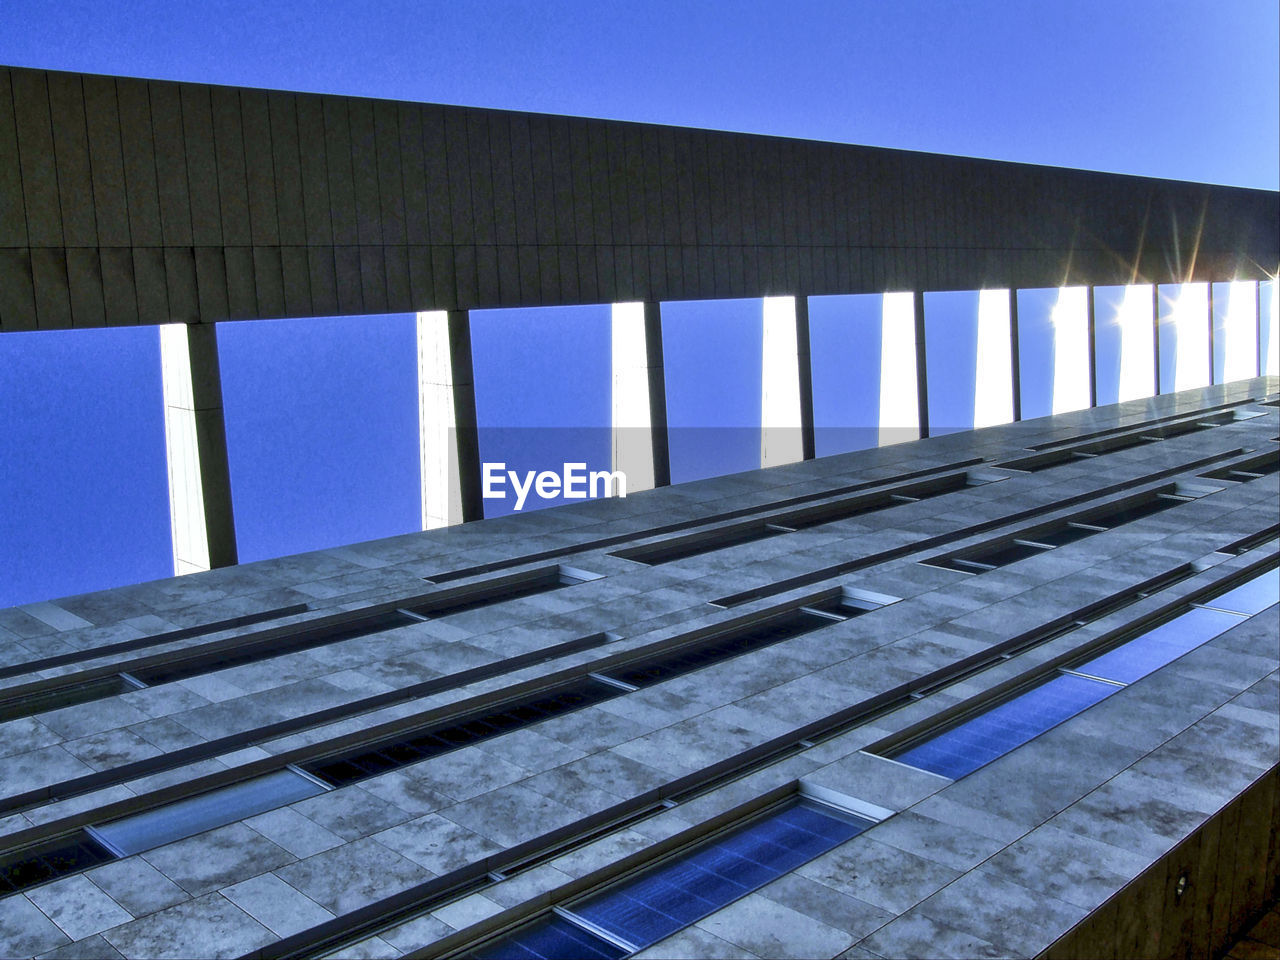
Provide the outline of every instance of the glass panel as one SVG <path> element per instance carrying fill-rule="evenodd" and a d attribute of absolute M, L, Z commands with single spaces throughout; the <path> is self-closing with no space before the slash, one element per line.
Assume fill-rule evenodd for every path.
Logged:
<path fill-rule="evenodd" d="M 566 958 L 585 958 L 589 960 L 618 960 L 630 952 L 590 933 L 560 916 L 553 914 L 463 955 L 478 960 L 562 960 Z"/>
<path fill-rule="evenodd" d="M 1213 383 L 1223 383 L 1257 376 L 1258 363 L 1257 290 L 1255 281 L 1235 281 L 1212 284 L 1212 311 L 1214 346 L 1213 363 Z"/>
<path fill-rule="evenodd" d="M 786 808 L 747 825 L 573 906 L 571 911 L 604 931 L 643 948 L 694 922 L 841 843 L 871 826 L 871 822 L 802 798 Z"/>
<path fill-rule="evenodd" d="M 1209 360 L 1210 333 L 1208 283 L 1186 283 L 1159 286 L 1160 329 L 1160 392 L 1165 393 L 1208 385 L 1210 377 Z"/>
<path fill-rule="evenodd" d="M 1231 614 L 1201 609 L 1193 609 L 1173 620 L 1166 622 L 1112 650 L 1075 668 L 1081 672 L 1124 683 L 1130 683 L 1147 675 L 1215 637 L 1241 621 Z"/>
<path fill-rule="evenodd" d="M 1095 339 L 1097 382 L 1097 401 L 1101 405 L 1148 397 L 1154 394 L 1154 352 L 1153 291 L 1150 285 L 1095 287 Z"/>
<path fill-rule="evenodd" d="M 1260 308 L 1259 324 L 1260 364 L 1262 374 L 1270 376 L 1280 375 L 1280 298 L 1277 281 L 1271 280 L 1260 284 L 1259 290 Z"/>
<path fill-rule="evenodd" d="M 0 580 L 0 608 L 173 576 L 159 340 L 156 327 L 8 332 L 0 335 L 0 516 L 0 542 L 6 562 Z"/>
<path fill-rule="evenodd" d="M 971 429 L 974 425 L 975 391 L 980 373 L 977 368 L 978 328 L 978 291 L 961 291 L 957 292 L 929 292 L 924 295 L 927 390 L 930 433 L 934 436 Z"/>
<path fill-rule="evenodd" d="M 520 484 L 525 484 L 530 475 L 546 471 L 561 477 L 568 462 L 585 464 L 585 472 L 611 471 L 612 306 L 605 304 L 470 311 L 479 446 L 481 463 L 506 464 L 502 469 L 494 467 L 496 480 L 483 500 L 484 516 L 491 517 L 535 509 L 572 501 L 559 485 L 546 487 L 546 497 L 530 486 L 523 501 L 507 471 L 514 471 Z"/>
<path fill-rule="evenodd" d="M 404 533 L 421 529 L 416 325 L 413 314 L 257 321 L 218 325 L 218 343 L 239 557 L 241 563 Z"/>
<path fill-rule="evenodd" d="M 876 447 L 878 443 L 881 361 L 882 297 L 875 294 L 840 296 L 817 296 L 808 298 L 816 456 L 821 457 L 849 451 Z"/>
<path fill-rule="evenodd" d="M 665 302 L 661 305 L 671 481 L 677 483 L 759 468 L 761 453 L 763 306 L 761 299 Z"/>
<path fill-rule="evenodd" d="M 1022 419 L 1030 419 L 1050 415 L 1053 411 L 1055 355 L 1052 316 L 1059 292 L 1057 288 L 1020 289 L 1016 292 L 1018 308 L 1018 341 Z"/>
<path fill-rule="evenodd" d="M 121 856 L 127 856 L 172 842 L 325 792 L 325 787 L 290 770 L 281 770 L 264 776 L 175 802 L 162 807 L 101 825 L 88 828 L 92 835 Z"/>
<path fill-rule="evenodd" d="M 1059 675 L 1022 694 L 900 753 L 890 754 L 898 761 L 956 780 L 1001 756 L 1103 699 L 1120 688 L 1090 679 L 1066 675 Z"/>
<path fill-rule="evenodd" d="M 1249 615 L 1257 614 L 1280 601 L 1280 569 L 1272 569 L 1250 580 L 1215 598 L 1203 601 L 1205 605 Z"/>

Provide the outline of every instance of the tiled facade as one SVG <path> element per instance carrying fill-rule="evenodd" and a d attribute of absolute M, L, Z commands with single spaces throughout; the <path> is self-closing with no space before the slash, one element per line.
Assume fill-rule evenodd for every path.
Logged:
<path fill-rule="evenodd" d="M 225 660 L 257 643 L 258 659 L 223 668 L 194 659 L 183 678 L 28 712 L 0 723 L 0 857 L 237 782 L 355 750 L 375 737 L 410 732 L 603 674 L 659 650 L 684 649 L 733 625 L 830 599 L 842 587 L 884 606 L 630 691 L 615 685 L 595 702 L 191 835 L 0 895 L 0 955 L 47 957 L 236 956 L 255 951 L 344 956 L 443 955 L 468 948 L 799 790 L 880 821 L 860 835 L 643 951 L 641 956 L 1209 956 L 1277 893 L 1280 629 L 1272 606 L 975 772 L 954 781 L 882 756 L 892 744 L 990 699 L 1276 561 L 1278 381 L 1264 378 L 756 471 L 0 611 L 0 705 L 133 672 L 143 676 L 213 650 Z M 995 569 L 969 572 L 923 563 L 1044 530 L 1052 522 L 1165 492 L 1186 502 Z M 1142 435 L 1157 438 L 1026 471 L 1000 466 L 1038 453 Z M 400 607 L 427 618 L 339 640 L 320 628 Z M 617 554 L 665 539 L 699 551 L 650 565 Z M 790 521 L 800 528 L 717 548 L 715 531 Z M 502 602 L 501 591 L 537 583 L 554 587 Z M 311 639 L 292 652 L 271 657 L 269 646 Z M 881 492 L 910 491 L 910 498 L 876 503 Z"/>

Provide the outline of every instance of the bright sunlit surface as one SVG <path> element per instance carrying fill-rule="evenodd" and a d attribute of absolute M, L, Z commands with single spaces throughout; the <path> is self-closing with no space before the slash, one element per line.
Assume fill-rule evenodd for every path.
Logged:
<path fill-rule="evenodd" d="M 471 311 L 470 318 L 480 459 L 482 463 L 503 463 L 523 476 L 528 470 L 562 473 L 565 463 L 585 463 L 588 471 L 607 470 L 611 463 L 611 308 L 610 304 Z M 508 484 L 501 497 L 484 499 L 484 515 L 489 518 L 515 512 L 516 499 Z M 529 496 L 522 511 L 566 501 L 560 496 L 544 498 Z"/>
<path fill-rule="evenodd" d="M 626 474 L 628 493 L 653 488 L 655 483 L 655 468 L 652 443 L 652 415 L 649 378 L 650 364 L 661 364 L 661 357 L 649 357 L 646 337 L 644 304 L 640 302 L 614 303 L 611 310 L 612 391 L 612 446 L 613 468 Z"/>
<path fill-rule="evenodd" d="M 763 298 L 762 360 L 761 466 L 766 467 L 796 462 L 803 459 L 803 439 L 801 429 L 801 406 L 795 297 L 786 296 Z"/>
<path fill-rule="evenodd" d="M 1052 414 L 1058 414 L 1086 408 L 1090 405 L 1091 392 L 1089 362 L 1088 302 L 1089 291 L 1087 287 L 1065 287 L 1059 289 L 1057 301 L 1050 315 L 1054 333 L 1053 345 L 1054 353 Z"/>
<path fill-rule="evenodd" d="M 1159 286 L 1160 322 L 1160 392 L 1165 393 L 1205 386 L 1210 383 L 1209 349 L 1210 335 L 1208 283 L 1185 283 Z"/>
<path fill-rule="evenodd" d="M 1216 283 L 1212 285 L 1213 332 L 1214 337 L 1213 382 L 1222 383 L 1253 377 L 1258 374 L 1257 283 L 1250 281 L 1236 281 L 1229 283 Z"/>
<path fill-rule="evenodd" d="M 1013 397 L 1010 292 L 1006 289 L 989 289 L 980 291 L 978 307 L 978 326 L 973 425 L 976 428 L 1008 423 L 1013 420 Z"/>
<path fill-rule="evenodd" d="M 918 439 L 920 426 L 916 384 L 916 344 L 914 320 L 913 294 L 909 292 L 896 292 L 883 295 L 879 412 L 879 445 L 883 446 Z"/>
<path fill-rule="evenodd" d="M 1280 297 L 1277 290 L 1278 285 L 1276 279 L 1260 284 L 1260 298 L 1261 308 L 1260 312 L 1261 332 L 1260 336 L 1264 375 L 1273 376 L 1280 375 Z"/>
<path fill-rule="evenodd" d="M 1155 338 L 1153 289 L 1152 285 L 1132 285 L 1094 288 L 1097 386 L 1097 403 L 1103 405 L 1150 397 L 1155 394 Z"/>
<path fill-rule="evenodd" d="M 809 297 L 811 359 L 816 455 L 820 457 L 878 446 L 883 309 L 882 296 L 874 294 Z"/>

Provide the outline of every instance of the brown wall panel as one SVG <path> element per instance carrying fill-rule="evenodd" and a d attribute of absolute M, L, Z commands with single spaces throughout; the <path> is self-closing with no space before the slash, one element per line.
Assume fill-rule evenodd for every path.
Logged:
<path fill-rule="evenodd" d="M 14 70 L 12 74 L 12 94 L 22 180 L 22 189 L 29 241 L 32 246 L 62 246 L 63 234 L 54 152 L 46 73 L 42 71 Z"/>
<path fill-rule="evenodd" d="M 1275 193 L 842 145 L 586 119 L 5 68 L 0 71 L 0 248 L 52 250 L 8 258 L 6 270 L 33 279 L 6 297 L 4 329 L 122 321 L 132 308 L 140 319 L 199 319 L 464 307 L 820 293 L 1097 283 L 1261 275 L 1280 266 Z M 96 269 L 101 276 L 101 299 L 86 292 Z M 127 259 L 106 252 L 137 246 Z"/>
<path fill-rule="evenodd" d="M 0 248 L 27 246 L 27 225 L 23 199 L 22 181 L 9 68 L 0 68 Z"/>
<path fill-rule="evenodd" d="M 280 243 L 285 246 L 300 245 L 308 242 L 302 191 L 297 116 L 295 105 L 295 95 L 273 92 L 268 96 L 268 110 L 271 129 L 272 159 L 279 229 Z"/>
<path fill-rule="evenodd" d="M 69 247 L 85 247 L 98 245 L 94 198 L 91 178 L 83 88 L 78 75 L 54 72 L 48 75 L 49 106 L 52 124 L 56 171 L 63 227 L 63 242 Z"/>
<path fill-rule="evenodd" d="M 71 248 L 66 251 L 68 284 L 73 324 L 78 327 L 101 327 L 106 325 L 103 286 L 99 251 L 95 248 Z"/>
<path fill-rule="evenodd" d="M 7 331 L 33 330 L 37 328 L 37 320 L 30 251 L 25 248 L 0 248 L 0 329 Z"/>
<path fill-rule="evenodd" d="M 187 166 L 187 147 L 183 131 L 181 88 L 178 84 L 154 82 L 148 84 L 155 155 L 156 178 L 159 200 L 162 240 L 166 246 L 189 246 L 192 242 L 192 223 Z"/>
<path fill-rule="evenodd" d="M 186 146 L 187 178 L 190 196 L 190 209 L 193 244 L 197 246 L 222 246 L 221 211 L 218 183 L 217 155 L 213 128 L 212 105 L 209 88 L 195 85 L 181 85 L 181 98 L 183 133 Z"/>
<path fill-rule="evenodd" d="M 274 165 L 271 135 L 269 98 L 267 91 L 243 90 L 241 94 L 241 115 L 252 241 L 256 246 L 271 247 L 278 246 L 280 233 L 276 202 Z"/>
<path fill-rule="evenodd" d="M 403 245 L 406 241 L 404 186 L 400 153 L 400 135 L 397 104 L 389 101 L 375 101 L 373 110 L 375 135 L 382 242 L 388 246 Z"/>

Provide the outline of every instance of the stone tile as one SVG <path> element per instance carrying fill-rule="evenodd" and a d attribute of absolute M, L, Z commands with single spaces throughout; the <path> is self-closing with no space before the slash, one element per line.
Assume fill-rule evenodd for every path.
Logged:
<path fill-rule="evenodd" d="M 347 913 L 432 877 L 432 872 L 400 855 L 400 849 L 393 845 L 384 846 L 371 838 L 364 838 L 318 854 L 274 871 L 285 882 L 336 915 Z M 404 825 L 392 830 L 405 830 Z"/>
<path fill-rule="evenodd" d="M 40 714 L 40 721 L 63 738 L 69 740 L 126 726 L 148 719 L 147 715 L 119 697 L 84 703 Z"/>
<path fill-rule="evenodd" d="M 445 924 L 457 930 L 465 929 L 501 912 L 503 907 L 479 892 L 451 902 L 432 912 L 431 915 Z"/>
<path fill-rule="evenodd" d="M 1055 827 L 1051 821 L 1028 834 L 989 860 L 985 868 L 990 873 L 1035 891 L 1092 911 L 1151 864 L 1149 858 Z"/>
<path fill-rule="evenodd" d="M 399 951 L 408 952 L 428 945 L 455 932 L 455 928 L 434 916 L 426 914 L 384 930 L 378 936 Z"/>
<path fill-rule="evenodd" d="M 376 797 L 355 785 L 334 790 L 290 805 L 292 809 L 345 840 L 359 839 L 410 819 L 410 815 L 402 809 Z"/>
<path fill-rule="evenodd" d="M 579 811 L 517 784 L 495 790 L 449 808 L 444 814 L 448 819 L 489 838 L 503 846 L 512 846 L 578 820 L 581 815 Z"/>
<path fill-rule="evenodd" d="M 39 908 L 24 895 L 12 895 L 0 899 L 0 956 L 19 957 L 33 956 L 70 943 L 71 939 L 56 926 Z"/>
<path fill-rule="evenodd" d="M 901 810 L 948 786 L 948 779 L 867 753 L 856 752 L 805 777 L 805 782 L 831 789 L 850 797 L 860 799 L 896 811 Z"/>
<path fill-rule="evenodd" d="M 918 910 L 913 910 L 891 922 L 860 942 L 855 949 L 862 949 L 862 954 L 846 953 L 841 956 L 883 958 L 898 960 L 925 957 L 958 960 L 971 960 L 1022 957 L 1020 953 L 992 943 L 961 927 L 950 926 L 926 916 Z"/>
<path fill-rule="evenodd" d="M 635 954 L 633 960 L 684 960 L 695 957 L 711 960 L 755 960 L 758 956 L 740 945 L 723 940 L 695 924 L 672 935 Z"/>
<path fill-rule="evenodd" d="M 502 849 L 502 845 L 446 817 L 451 808 L 440 814 L 434 813 L 374 835 L 372 839 L 406 857 L 435 874 L 442 874 L 485 857 Z"/>
<path fill-rule="evenodd" d="M 244 823 L 299 859 L 305 858 L 340 845 L 343 839 L 289 807 L 282 807 L 246 819 Z"/>
<path fill-rule="evenodd" d="M 759 956 L 782 958 L 800 958 L 833 956 L 852 945 L 856 938 L 846 931 L 829 925 L 755 892 L 699 921 L 696 925 L 719 938 L 740 946 Z"/>
<path fill-rule="evenodd" d="M 842 894 L 826 886 L 792 872 L 761 889 L 759 895 L 783 904 L 805 916 L 847 934 L 850 942 L 859 940 L 882 926 L 895 915 L 891 912 Z"/>
<path fill-rule="evenodd" d="M 100 935 L 96 934 L 38 956 L 37 960 L 124 960 L 123 956 L 116 950 Z"/>
<path fill-rule="evenodd" d="M 1087 910 L 1003 879 L 984 866 L 967 873 L 922 903 L 916 912 L 933 920 L 971 934 L 1019 956 L 1035 956 L 1085 915 Z"/>
<path fill-rule="evenodd" d="M 94 772 L 92 767 L 68 753 L 62 746 L 50 746 L 0 758 L 0 790 L 8 797 L 29 790 Z"/>
<path fill-rule="evenodd" d="M 0 724 L 0 758 L 49 746 L 63 739 L 34 717 L 21 717 Z"/>
<path fill-rule="evenodd" d="M 401 809 L 412 817 L 418 817 L 452 804 L 454 800 L 401 770 L 395 770 L 361 781 L 360 786 L 366 792 Z"/>
<path fill-rule="evenodd" d="M 74 941 L 81 940 L 114 926 L 135 919 L 132 915 L 83 875 L 73 875 L 31 890 L 26 896 L 38 907 Z"/>
<path fill-rule="evenodd" d="M 107 931 L 104 936 L 113 947 L 132 960 L 167 960 L 171 958 L 200 957 L 211 958 L 236 957 L 266 945 L 276 939 L 271 932 L 218 893 L 210 893 L 197 899 L 182 903 Z"/>
<path fill-rule="evenodd" d="M 142 853 L 146 860 L 193 896 L 198 896 L 282 865 L 295 859 L 290 853 L 241 823 L 234 823 Z"/>
<path fill-rule="evenodd" d="M 1005 847 L 1005 841 L 988 837 L 952 823 L 937 820 L 910 809 L 899 814 L 870 829 L 866 837 L 957 870 L 968 870 Z"/>
<path fill-rule="evenodd" d="M 266 873 L 223 889 L 221 893 L 260 923 L 280 937 L 289 936 L 333 918 L 333 914 L 289 885 L 274 874 Z"/>
<path fill-rule="evenodd" d="M 90 870 L 85 875 L 135 917 L 142 917 L 190 898 L 184 890 L 139 856 L 132 856 Z"/>
<path fill-rule="evenodd" d="M 527 777 L 529 770 L 499 758 L 476 747 L 465 747 L 404 768 L 405 773 L 425 784 L 431 789 L 441 792 L 457 800 L 464 800 Z"/>
<path fill-rule="evenodd" d="M 902 913 L 943 887 L 960 875 L 959 871 L 867 838 L 858 838 L 837 848 L 796 869 L 798 874 L 828 886 L 853 898 L 896 913 Z"/>
<path fill-rule="evenodd" d="M 137 760 L 145 759 L 159 755 L 161 751 L 141 736 L 124 729 L 117 729 L 84 737 L 64 744 L 64 749 L 96 770 L 104 770 Z"/>

